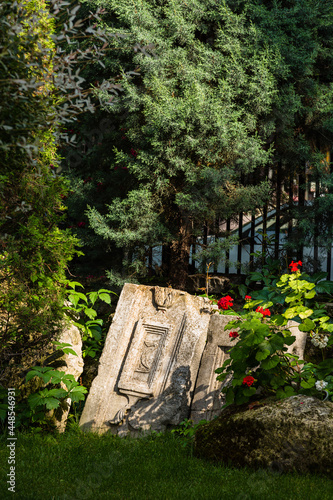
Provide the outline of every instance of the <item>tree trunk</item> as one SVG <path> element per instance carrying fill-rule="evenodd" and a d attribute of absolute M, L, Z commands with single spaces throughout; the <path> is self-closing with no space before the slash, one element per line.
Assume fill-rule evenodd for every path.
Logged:
<path fill-rule="evenodd" d="M 177 240 L 172 241 L 170 249 L 170 281 L 173 288 L 184 290 L 186 289 L 186 283 L 189 270 L 189 259 L 192 240 L 192 234 L 190 222 L 182 217 L 180 220 L 178 238 Z"/>

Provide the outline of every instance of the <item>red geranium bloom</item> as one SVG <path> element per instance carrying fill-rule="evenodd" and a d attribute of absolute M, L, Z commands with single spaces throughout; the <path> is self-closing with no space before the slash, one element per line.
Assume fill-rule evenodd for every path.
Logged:
<path fill-rule="evenodd" d="M 270 313 L 269 309 L 264 309 L 260 306 L 261 307 L 257 307 L 256 312 L 260 312 L 263 316 L 271 316 L 271 311 Z"/>
<path fill-rule="evenodd" d="M 251 300 L 251 296 L 247 295 L 245 295 L 245 300 L 247 301 Z"/>
<path fill-rule="evenodd" d="M 231 338 L 235 338 L 239 337 L 239 336 L 238 332 L 234 331 L 232 331 L 229 333 L 229 337 Z"/>
<path fill-rule="evenodd" d="M 219 309 L 227 310 L 228 308 L 233 306 L 233 298 L 228 295 L 229 296 L 223 297 L 218 301 L 218 305 L 217 303 Z"/>
<path fill-rule="evenodd" d="M 302 262 L 301 261 L 295 262 L 292 261 L 290 265 L 288 266 L 291 267 L 291 272 L 297 272 L 298 270 L 298 266 L 302 266 Z"/>
<path fill-rule="evenodd" d="M 247 385 L 249 388 L 252 384 L 253 386 L 254 381 L 255 381 L 254 377 L 250 376 L 246 376 L 243 380 L 243 385 Z"/>

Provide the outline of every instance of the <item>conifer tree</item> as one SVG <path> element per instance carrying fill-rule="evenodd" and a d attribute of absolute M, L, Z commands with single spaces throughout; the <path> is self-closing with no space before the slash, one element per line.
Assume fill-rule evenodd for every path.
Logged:
<path fill-rule="evenodd" d="M 96 234 L 124 249 L 124 255 L 133 266 L 133 255 L 144 252 L 145 247 L 160 244 L 169 244 L 170 252 L 169 277 L 174 287 L 184 288 L 188 270 L 188 258 L 193 237 L 200 235 L 205 221 L 213 222 L 218 218 L 223 220 L 241 211 L 247 211 L 261 205 L 269 192 L 269 184 L 260 182 L 264 177 L 263 167 L 270 161 L 271 153 L 267 145 L 267 138 L 273 131 L 262 118 L 268 115 L 276 95 L 276 85 L 272 70 L 277 61 L 269 49 L 258 44 L 258 30 L 241 15 L 234 13 L 223 1 L 199 0 L 192 2 L 146 0 L 139 2 L 98 0 L 87 3 L 102 6 L 106 9 L 105 21 L 114 35 L 109 58 L 105 61 L 106 67 L 118 67 L 118 90 L 97 92 L 103 107 L 117 124 L 106 146 L 109 151 L 109 167 L 116 174 L 119 169 L 127 173 L 126 192 L 111 198 L 105 210 L 90 206 L 88 213 L 89 221 Z"/>
<path fill-rule="evenodd" d="M 253 0 L 249 2 L 237 0 L 231 0 L 227 3 L 234 11 L 246 18 L 257 26 L 260 37 L 259 43 L 262 47 L 267 46 L 276 54 L 277 63 L 271 69 L 277 83 L 278 91 L 272 112 L 265 118 L 271 122 L 274 132 L 270 139 L 274 149 L 273 163 L 281 169 L 280 178 L 288 190 L 290 181 L 298 179 L 299 198 L 296 204 L 289 212 L 288 217 L 297 221 L 296 229 L 289 236 L 288 247 L 300 252 L 303 246 L 317 245 L 330 248 L 333 238 L 331 222 L 333 201 L 329 153 L 332 147 L 333 137 L 333 94 L 332 90 L 333 72 L 333 1 L 294 0 L 280 1 Z M 305 194 L 310 182 L 316 186 L 316 199 L 311 203 L 306 203 Z M 321 265 L 317 260 L 313 267 Z"/>

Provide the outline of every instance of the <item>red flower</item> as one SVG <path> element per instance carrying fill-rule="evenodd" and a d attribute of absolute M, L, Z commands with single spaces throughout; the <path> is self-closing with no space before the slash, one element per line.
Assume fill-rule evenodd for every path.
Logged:
<path fill-rule="evenodd" d="M 130 153 L 135 159 L 137 156 L 137 151 L 133 148 L 131 148 Z"/>
<path fill-rule="evenodd" d="M 239 337 L 239 336 L 238 332 L 234 331 L 232 331 L 229 333 L 229 337 L 231 338 L 235 338 Z"/>
<path fill-rule="evenodd" d="M 288 266 L 291 267 L 291 272 L 297 272 L 298 270 L 298 266 L 302 266 L 302 262 L 300 261 L 296 262 L 298 263 L 292 261 L 290 265 Z"/>
<path fill-rule="evenodd" d="M 78 222 L 77 226 L 80 227 L 84 227 L 86 224 L 86 222 Z"/>
<path fill-rule="evenodd" d="M 269 309 L 264 309 L 260 306 L 261 307 L 257 307 L 256 312 L 262 313 L 261 314 L 264 316 L 271 316 L 271 311 L 270 313 Z"/>
<path fill-rule="evenodd" d="M 84 184 L 85 184 L 91 181 L 92 179 L 93 178 L 89 177 L 88 178 L 84 180 Z"/>
<path fill-rule="evenodd" d="M 249 388 L 252 384 L 253 386 L 254 381 L 255 381 L 254 377 L 250 376 L 246 376 L 243 380 L 243 385 L 247 385 Z"/>
<path fill-rule="evenodd" d="M 245 295 L 245 300 L 247 301 L 251 300 L 251 296 L 247 295 Z"/>
<path fill-rule="evenodd" d="M 217 303 L 219 309 L 227 310 L 228 308 L 233 306 L 233 298 L 228 295 L 228 296 L 222 298 L 218 301 L 218 305 Z"/>

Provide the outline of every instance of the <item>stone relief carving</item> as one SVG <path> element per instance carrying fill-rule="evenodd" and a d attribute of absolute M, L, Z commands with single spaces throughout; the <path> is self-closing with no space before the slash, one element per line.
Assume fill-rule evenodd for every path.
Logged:
<path fill-rule="evenodd" d="M 80 424 L 83 429 L 104 432 L 109 431 L 118 434 L 125 434 L 130 431 L 138 432 L 150 425 L 158 430 L 166 427 L 170 419 L 177 424 L 179 418 L 188 414 L 201 357 L 205 344 L 208 324 L 210 316 L 205 299 L 194 297 L 182 291 L 166 288 L 126 284 L 123 289 L 101 358 L 98 375 L 93 383 L 82 415 Z M 149 423 L 149 418 L 155 421 Z"/>

